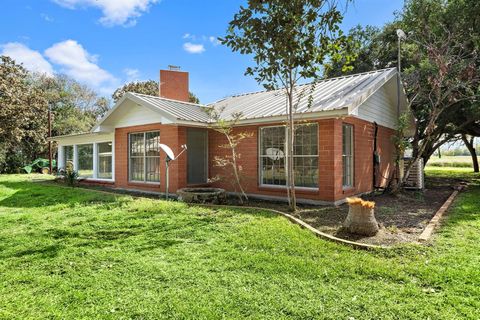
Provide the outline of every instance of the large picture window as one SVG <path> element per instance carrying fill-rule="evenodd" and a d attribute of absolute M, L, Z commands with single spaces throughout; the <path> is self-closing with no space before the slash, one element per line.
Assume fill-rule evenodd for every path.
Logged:
<path fill-rule="evenodd" d="M 265 127 L 260 129 L 260 160 L 261 164 L 260 173 L 260 182 L 264 185 L 277 185 L 282 186 L 286 185 L 286 147 L 287 129 L 284 125 L 274 127 Z M 298 125 L 295 131 L 294 154 L 294 165 L 295 185 L 301 187 L 318 188 L 318 128 L 317 124 Z"/>
<path fill-rule="evenodd" d="M 353 147 L 353 126 L 349 124 L 343 124 L 342 144 L 343 144 L 342 148 L 343 176 L 343 187 L 353 187 L 354 168 Z"/>
<path fill-rule="evenodd" d="M 73 170 L 74 166 L 74 147 L 72 146 L 64 146 L 64 159 L 63 168 L 66 170 Z"/>
<path fill-rule="evenodd" d="M 97 143 L 97 177 L 101 179 L 112 179 L 112 142 L 106 142 L 102 143 Z"/>
<path fill-rule="evenodd" d="M 129 134 L 129 159 L 130 181 L 143 182 L 160 182 L 160 132 L 156 131 L 151 132 L 135 133 Z"/>
<path fill-rule="evenodd" d="M 78 155 L 78 175 L 83 178 L 92 178 L 93 176 L 93 144 L 85 144 L 83 145 L 78 145 L 77 149 Z"/>

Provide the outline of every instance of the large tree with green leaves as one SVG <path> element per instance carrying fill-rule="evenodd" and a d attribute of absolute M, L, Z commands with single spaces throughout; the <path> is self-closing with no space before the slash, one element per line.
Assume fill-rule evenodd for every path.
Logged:
<path fill-rule="evenodd" d="M 45 125 L 48 105 L 44 93 L 32 84 L 28 71 L 7 56 L 0 56 L 0 172 L 14 172 L 30 158 L 38 156 L 45 144 L 45 140 L 47 131 Z"/>
<path fill-rule="evenodd" d="M 353 62 L 353 72 L 361 72 L 388 67 L 396 66 L 397 55 L 397 40 L 396 29 L 401 28 L 407 33 L 407 38 L 402 41 L 401 56 L 403 79 L 411 105 L 411 109 L 415 122 L 415 135 L 410 139 L 414 158 L 422 158 L 425 164 L 433 153 L 446 142 L 457 139 L 463 134 L 474 135 L 480 131 L 479 75 L 480 65 L 480 2 L 472 0 L 409 0 L 394 22 L 385 25 L 382 29 L 356 27 L 349 32 L 356 46 L 359 59 Z M 332 64 L 326 76 L 339 75 L 343 73 L 339 64 Z"/>
<path fill-rule="evenodd" d="M 296 210 L 295 181 L 293 154 L 296 109 L 302 99 L 311 100 L 310 92 L 298 92 L 297 84 L 304 79 L 310 79 L 314 81 L 321 75 L 322 67 L 328 68 L 327 61 L 344 61 L 346 65 L 353 59 L 349 53 L 350 45 L 349 38 L 343 34 L 339 27 L 343 17 L 336 1 L 320 0 L 249 0 L 247 7 L 242 7 L 229 24 L 228 32 L 220 41 L 234 51 L 253 56 L 255 64 L 247 69 L 245 74 L 252 76 L 268 90 L 282 88 L 285 94 L 288 133 L 287 140 L 287 178 L 289 202 L 291 210 Z"/>

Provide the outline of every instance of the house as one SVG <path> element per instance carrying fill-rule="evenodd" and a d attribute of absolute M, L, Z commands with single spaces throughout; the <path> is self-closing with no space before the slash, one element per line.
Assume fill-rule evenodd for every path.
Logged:
<path fill-rule="evenodd" d="M 158 145 L 166 143 L 177 155 L 185 143 L 189 149 L 170 165 L 169 182 L 171 192 L 183 187 L 207 185 L 210 178 L 220 173 L 222 169 L 213 165 L 213 159 L 227 150 L 217 147 L 225 142 L 224 137 L 212 129 L 212 123 L 204 108 L 209 107 L 224 108 L 223 116 L 228 120 L 232 113 L 240 111 L 244 114 L 235 129 L 252 133 L 239 146 L 243 171 L 246 178 L 246 192 L 251 196 L 274 200 L 286 199 L 285 159 L 284 155 L 286 131 L 284 124 L 286 116 L 286 98 L 282 90 L 263 91 L 232 96 L 205 106 L 188 102 L 189 93 L 188 72 L 161 69 L 159 96 L 150 96 L 133 93 L 126 93 L 89 133 L 52 137 L 58 144 L 58 160 L 59 168 L 72 164 L 85 183 L 100 184 L 116 188 L 161 193 L 165 192 L 165 155 Z M 406 108 L 406 98 L 403 90 L 397 91 L 397 71 L 392 68 L 319 81 L 312 89 L 312 84 L 298 85 L 297 94 L 312 92 L 313 101 L 310 106 L 304 97 L 299 104 L 296 115 L 299 127 L 296 132 L 295 155 L 295 170 L 298 202 L 323 203 L 342 203 L 346 197 L 370 192 L 377 187 L 384 187 L 394 168 L 395 151 L 392 140 L 397 124 L 399 110 Z M 230 185 L 218 181 L 209 184 L 231 190 Z"/>

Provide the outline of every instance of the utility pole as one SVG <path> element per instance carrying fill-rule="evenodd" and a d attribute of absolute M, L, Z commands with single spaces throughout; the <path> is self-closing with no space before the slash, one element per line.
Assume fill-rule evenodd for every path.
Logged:
<path fill-rule="evenodd" d="M 52 170 L 52 143 L 50 139 L 51 137 L 51 106 L 49 102 L 48 109 L 48 143 L 49 161 L 49 172 L 51 175 L 53 171 Z"/>

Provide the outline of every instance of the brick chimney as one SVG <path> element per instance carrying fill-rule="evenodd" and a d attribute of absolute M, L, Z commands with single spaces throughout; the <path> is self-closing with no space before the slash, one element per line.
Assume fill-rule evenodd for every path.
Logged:
<path fill-rule="evenodd" d="M 170 67 L 170 70 L 160 70 L 160 75 L 159 96 L 165 98 L 182 101 L 189 102 L 189 76 L 188 72 L 178 71 L 178 67 L 176 68 Z"/>

